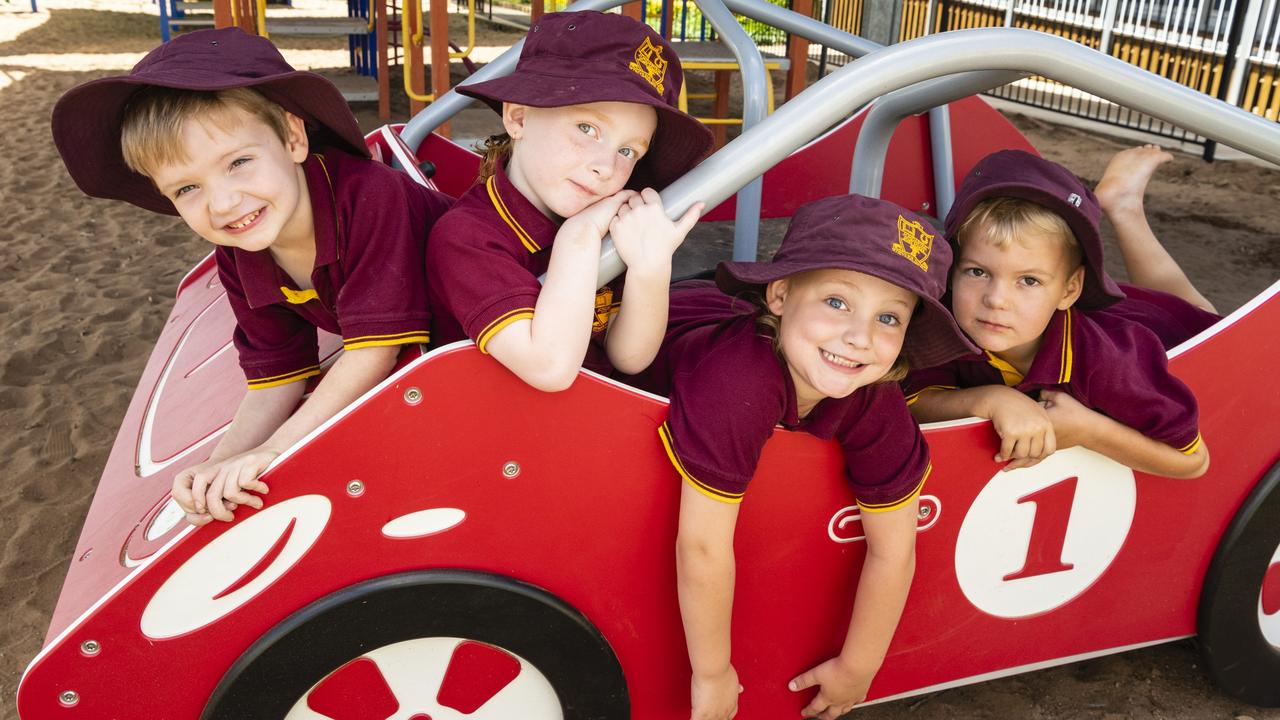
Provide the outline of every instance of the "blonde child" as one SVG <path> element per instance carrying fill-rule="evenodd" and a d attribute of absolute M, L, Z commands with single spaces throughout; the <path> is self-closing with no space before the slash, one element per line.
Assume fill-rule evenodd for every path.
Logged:
<path fill-rule="evenodd" d="M 481 179 L 434 228 L 428 248 L 428 274 L 436 343 L 470 338 L 528 384 L 549 392 L 569 387 L 581 366 L 603 373 L 637 373 L 652 361 L 665 327 L 672 254 L 697 219 L 703 204 L 696 204 L 677 222 L 668 221 L 656 192 L 696 164 L 711 147 L 711 134 L 702 124 L 676 108 L 682 76 L 678 59 L 667 42 L 642 23 L 620 15 L 586 11 L 546 15 L 529 30 L 516 70 L 507 77 L 459 87 L 458 92 L 483 100 L 500 113 L 507 134 L 490 139 Z M 625 277 L 597 291 L 595 282 L 601 239 L 609 232 L 627 269 Z"/>
<path fill-rule="evenodd" d="M 233 339 L 250 389 L 208 460 L 177 473 L 172 495 L 194 525 L 231 518 L 239 504 L 260 508 L 268 487 L 257 478 L 278 455 L 388 375 L 403 344 L 427 342 L 429 329 L 424 270 L 425 240 L 434 220 L 448 208 L 450 198 L 415 184 L 405 175 L 370 159 L 357 124 L 339 90 L 322 76 L 293 70 L 270 42 L 232 28 L 189 33 L 151 51 L 128 75 L 90 81 L 67 92 L 53 110 L 53 136 L 71 175 L 86 194 L 129 202 L 154 212 L 179 215 L 198 235 L 214 244 L 218 273 L 237 321 Z M 316 328 L 342 336 L 345 350 L 300 408 L 306 378 L 320 374 Z"/>
<path fill-rule="evenodd" d="M 1114 160 L 1100 185 L 1132 278 L 1155 287 L 1120 287 L 1104 272 L 1099 224 L 1104 205 L 1067 169 L 1022 151 L 1003 151 L 984 158 L 964 180 L 947 221 L 948 235 L 958 247 L 951 283 L 951 306 L 959 325 L 984 353 L 910 375 L 906 385 L 914 414 L 921 422 L 975 416 L 991 419 L 1002 445 L 995 459 L 1009 469 L 1031 466 L 1060 448 L 1082 445 L 1142 472 L 1173 477 L 1196 477 L 1208 470 L 1208 451 L 1199 433 L 1197 403 L 1189 389 L 1168 371 L 1166 349 L 1212 324 L 1218 317 L 1156 240 L 1142 215 L 1141 192 L 1160 159 L 1158 148 L 1139 148 Z"/>
<path fill-rule="evenodd" d="M 683 478 L 676 557 L 679 597 L 692 672 L 691 699 L 693 720 L 724 719 L 735 715 L 740 688 L 732 660 L 730 634 L 735 568 L 733 538 L 739 509 L 765 443 L 778 426 L 838 441 L 844 451 L 848 479 L 861 510 L 868 549 L 840 654 L 792 679 L 792 691 L 819 688 L 802 714 L 832 720 L 863 699 L 894 634 L 913 577 L 917 498 L 931 468 L 928 449 L 897 384 L 909 364 L 937 364 L 973 351 L 941 303 L 951 251 L 926 221 L 888 202 L 857 196 L 819 200 L 799 208 L 772 263 L 721 263 L 715 284 L 680 284 L 672 290 L 670 327 L 657 360 L 636 384 L 671 397 L 670 414 L 659 434 L 677 474 Z"/>

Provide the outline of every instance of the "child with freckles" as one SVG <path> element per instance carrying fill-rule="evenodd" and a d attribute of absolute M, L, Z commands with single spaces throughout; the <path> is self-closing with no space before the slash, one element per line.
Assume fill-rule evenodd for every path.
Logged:
<path fill-rule="evenodd" d="M 470 339 L 528 384 L 545 392 L 567 389 L 583 367 L 604 374 L 640 372 L 656 354 L 666 323 L 672 254 L 698 219 L 703 205 L 697 202 L 676 222 L 668 219 L 657 191 L 692 168 L 711 149 L 712 135 L 700 122 L 676 108 L 683 74 L 671 46 L 645 25 L 622 15 L 586 11 L 545 15 L 529 31 L 515 71 L 507 77 L 458 87 L 458 92 L 484 101 L 500 114 L 506 133 L 489 139 L 479 182 L 435 226 L 428 244 L 427 264 L 435 343 Z M 595 282 L 602 240 L 609 233 L 627 269 L 625 276 L 598 290 Z"/>
<path fill-rule="evenodd" d="M 951 307 L 959 325 L 984 352 L 940 366 L 913 371 L 904 384 L 915 417 L 923 422 L 974 416 L 990 419 L 1002 443 L 995 459 L 1007 470 L 1032 466 L 1059 449 L 1081 445 L 1141 472 L 1177 478 L 1195 478 L 1207 471 L 1210 456 L 1198 429 L 1197 401 L 1187 386 L 1169 372 L 1166 352 L 1219 320 L 1212 305 L 1197 291 L 1152 232 L 1144 214 L 1143 195 L 1153 171 L 1172 157 L 1152 145 L 1120 152 L 1110 163 L 1094 195 L 1067 169 L 1022 151 L 1002 151 L 984 158 L 963 181 L 945 227 L 958 252 L 949 287 Z M 1104 270 L 1099 223 L 1102 214 L 1112 222 L 1132 285 L 1117 285 Z"/>
<path fill-rule="evenodd" d="M 840 443 L 849 484 L 860 510 L 868 548 L 847 626 L 833 629 L 831 658 L 789 679 L 789 690 L 808 696 L 802 716 L 833 720 L 863 700 L 894 635 L 914 575 L 917 498 L 931 470 L 928 448 L 897 383 L 910 365 L 935 365 L 974 351 L 939 300 L 945 288 L 951 250 L 927 221 L 886 201 L 852 195 L 817 200 L 798 209 L 772 262 L 721 262 L 714 287 L 706 282 L 679 283 L 672 288 L 670 322 L 658 359 L 635 383 L 646 390 L 671 396 L 670 411 L 658 434 L 677 476 L 682 479 L 676 551 L 677 586 L 691 670 L 690 700 L 692 720 L 723 720 L 736 715 L 741 688 L 734 666 L 730 634 L 735 580 L 734 536 L 738 515 L 765 444 L 778 426 Z M 805 493 L 804 478 L 795 478 L 794 493 Z"/>

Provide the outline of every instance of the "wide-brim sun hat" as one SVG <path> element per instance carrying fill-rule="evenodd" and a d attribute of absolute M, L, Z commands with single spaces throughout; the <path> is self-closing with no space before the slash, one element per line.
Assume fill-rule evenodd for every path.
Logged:
<path fill-rule="evenodd" d="M 781 244 L 771 262 L 721 262 L 717 269 L 716 281 L 721 290 L 731 295 L 762 293 L 768 283 L 804 272 L 828 269 L 850 270 L 873 276 L 914 293 L 921 301 L 909 323 L 902 352 L 911 368 L 933 367 L 981 351 L 967 339 L 941 300 L 946 288 L 952 257 L 950 246 L 928 220 L 888 201 L 856 195 L 844 195 L 806 203 L 796 211 Z"/>
<path fill-rule="evenodd" d="M 1008 197 L 1030 201 L 1047 209 L 1062 218 L 1071 230 L 1081 250 L 1086 270 L 1083 290 L 1075 305 L 1084 310 L 1095 310 L 1107 307 L 1125 298 L 1125 294 L 1105 270 L 1102 240 L 1099 229 L 1102 211 L 1094 194 L 1072 173 L 1062 166 L 1022 150 L 1003 150 L 988 155 L 978 162 L 961 183 L 945 223 L 947 237 L 953 242 L 958 241 L 957 234 L 961 225 L 978 204 L 990 198 Z"/>
<path fill-rule="evenodd" d="M 73 180 L 88 196 L 121 200 L 158 213 L 173 215 L 178 214 L 171 201 L 159 192 L 149 178 L 130 169 L 124 162 L 120 141 L 121 127 L 129 100 L 139 89 L 149 86 L 199 91 L 251 88 L 305 121 L 311 145 L 335 147 L 368 158 L 363 136 L 345 99 L 333 83 L 316 73 L 294 70 L 270 41 L 235 28 L 196 31 L 176 38 L 150 51 L 128 74 L 89 81 L 70 90 L 59 99 L 51 116 L 54 141 Z"/>
<path fill-rule="evenodd" d="M 714 141 L 711 131 L 695 118 L 677 108 L 683 76 L 679 58 L 666 40 L 642 23 L 622 15 L 592 11 L 547 14 L 529 29 L 514 72 L 506 76 L 456 87 L 457 93 L 479 99 L 501 114 L 503 102 L 546 108 L 601 102 L 630 102 L 652 106 L 657 114 L 657 126 L 649 148 L 630 178 L 627 187 L 662 189 L 698 164 L 711 151 Z"/>

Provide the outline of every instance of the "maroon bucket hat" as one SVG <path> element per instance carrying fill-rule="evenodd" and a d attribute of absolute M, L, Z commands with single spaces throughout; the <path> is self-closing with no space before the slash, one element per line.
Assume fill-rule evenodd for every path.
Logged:
<path fill-rule="evenodd" d="M 958 229 L 977 205 L 984 200 L 997 197 L 1019 198 L 1041 205 L 1063 219 L 1072 231 L 1082 252 L 1086 269 L 1083 291 L 1076 304 L 1083 310 L 1103 309 L 1125 298 L 1125 294 L 1104 269 L 1103 247 L 1099 229 L 1102 210 L 1093 193 L 1072 173 L 1062 166 L 1022 150 L 1003 150 L 988 155 L 979 162 L 962 181 L 945 223 L 947 237 L 955 243 Z"/>
<path fill-rule="evenodd" d="M 545 14 L 528 32 L 515 70 L 508 76 L 456 87 L 458 93 L 484 101 L 501 114 L 503 101 L 543 108 L 611 101 L 638 103 L 656 108 L 658 123 L 649 151 L 641 160 L 627 186 L 633 189 L 652 187 L 662 189 L 699 163 L 713 147 L 713 135 L 702 123 L 677 108 L 683 78 L 680 60 L 665 39 L 643 24 L 625 16 L 592 11 Z"/>
<path fill-rule="evenodd" d="M 129 169 L 123 158 L 120 143 L 121 126 L 129 99 L 142 87 L 152 86 L 201 91 L 215 91 L 244 87 L 253 89 L 304 120 L 313 146 L 331 146 L 368 158 L 368 151 L 354 117 L 340 91 L 330 81 L 315 73 L 294 70 L 270 41 L 233 28 L 198 31 L 182 35 L 152 50 L 126 75 L 103 78 L 76 86 L 61 97 L 53 110 L 52 127 L 55 143 L 74 181 L 89 196 L 122 200 L 158 213 L 177 215 L 172 202 L 157 191 L 150 179 Z"/>
<path fill-rule="evenodd" d="M 952 258 L 950 245 L 940 239 L 931 222 L 890 202 L 857 195 L 848 195 L 822 199 L 802 205 L 797 211 L 772 262 L 720 262 L 717 271 L 716 284 L 729 295 L 760 291 L 767 283 L 799 273 L 823 269 L 847 269 L 876 277 L 914 293 L 922 300 L 910 322 L 902 351 L 913 368 L 933 367 L 962 356 L 981 352 L 968 340 L 940 300 L 945 291 Z"/>

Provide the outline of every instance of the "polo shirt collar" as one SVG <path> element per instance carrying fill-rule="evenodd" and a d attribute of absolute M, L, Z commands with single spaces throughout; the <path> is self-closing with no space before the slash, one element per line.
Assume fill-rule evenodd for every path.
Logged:
<path fill-rule="evenodd" d="M 494 210 L 515 235 L 528 252 L 532 254 L 550 246 L 559 230 L 559 224 L 545 215 L 512 184 L 503 167 L 499 167 L 485 183 L 485 192 Z"/>
<path fill-rule="evenodd" d="M 1069 309 L 1056 311 L 1044 333 L 1041 345 L 1026 376 L 1022 376 L 1012 365 L 986 352 L 987 363 L 1000 372 L 1005 385 L 1026 389 L 1066 384 L 1071 381 L 1075 357 L 1075 346 L 1073 334 L 1074 310 Z"/>
<path fill-rule="evenodd" d="M 233 248 L 236 266 L 248 304 L 253 308 L 284 302 L 300 304 L 317 297 L 315 290 L 299 290 L 294 282 L 279 268 L 268 250 L 254 251 Z M 313 154 L 304 161 L 303 166 L 312 211 L 316 250 L 316 257 L 313 270 L 335 262 L 339 259 L 338 239 L 341 230 L 336 210 L 336 202 L 330 168 L 322 155 Z"/>

